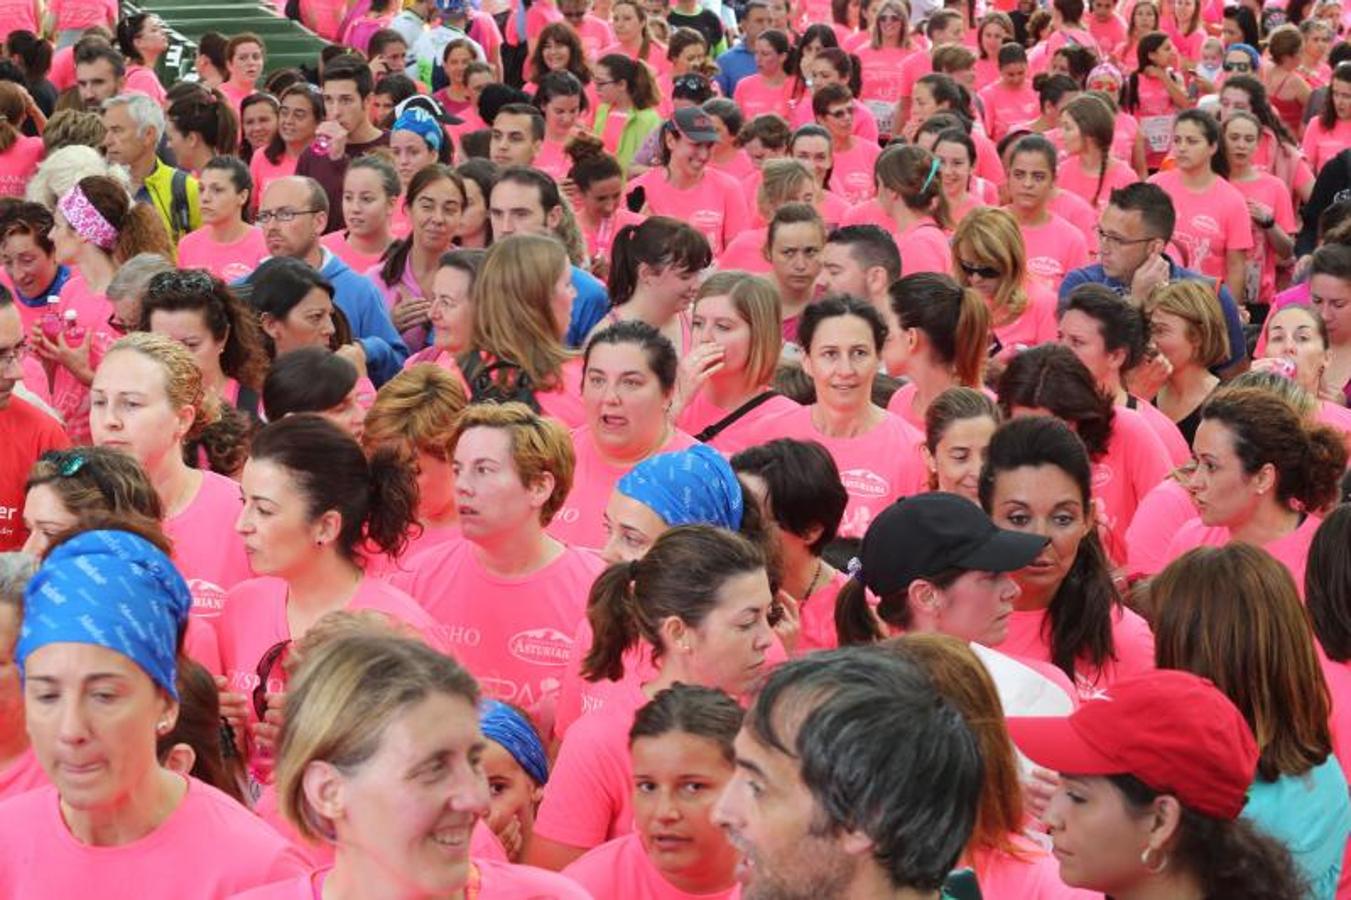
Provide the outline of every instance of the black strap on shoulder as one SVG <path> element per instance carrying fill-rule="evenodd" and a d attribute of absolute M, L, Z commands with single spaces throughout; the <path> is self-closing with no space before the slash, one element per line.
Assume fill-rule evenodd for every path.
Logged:
<path fill-rule="evenodd" d="M 764 403 L 779 395 L 777 391 L 770 389 L 748 400 L 718 421 L 710 425 L 694 436 L 700 443 L 706 443 L 714 439 L 727 428 Z"/>
<path fill-rule="evenodd" d="M 187 173 L 180 169 L 175 169 L 172 175 L 171 184 L 171 193 L 170 216 L 175 240 L 191 231 L 191 221 L 190 208 L 187 187 Z"/>

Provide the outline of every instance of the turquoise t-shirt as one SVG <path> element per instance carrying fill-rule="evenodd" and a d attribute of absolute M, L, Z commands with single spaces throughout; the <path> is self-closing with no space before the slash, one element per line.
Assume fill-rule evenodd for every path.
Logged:
<path fill-rule="evenodd" d="M 1348 785 L 1337 759 L 1331 754 L 1326 761 L 1302 776 L 1283 776 L 1273 782 L 1255 781 L 1249 791 L 1249 799 L 1242 815 L 1267 834 L 1283 842 L 1290 850 L 1297 865 L 1310 886 L 1308 897 L 1314 900 L 1334 900 L 1348 838 L 1351 833 L 1351 800 L 1348 796 Z"/>

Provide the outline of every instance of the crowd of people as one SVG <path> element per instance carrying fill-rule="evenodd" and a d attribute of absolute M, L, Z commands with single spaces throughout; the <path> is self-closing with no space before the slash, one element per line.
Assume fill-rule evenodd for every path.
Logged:
<path fill-rule="evenodd" d="M 425 0 L 305 0 L 276 6 L 328 43 L 300 68 L 271 66 L 263 35 L 205 33 L 186 78 L 164 65 L 172 23 L 107 2 L 0 0 L 11 27 L 0 60 L 0 898 L 732 900 L 986 898 L 998 900 L 1351 900 L 1351 7 L 1337 0 Z"/>

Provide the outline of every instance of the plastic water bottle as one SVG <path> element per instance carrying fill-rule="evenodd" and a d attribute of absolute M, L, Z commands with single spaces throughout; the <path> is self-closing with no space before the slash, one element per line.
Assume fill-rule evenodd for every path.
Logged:
<path fill-rule="evenodd" d="M 327 157 L 332 145 L 332 138 L 325 134 L 316 134 L 312 142 L 312 148 L 316 155 Z"/>
<path fill-rule="evenodd" d="M 58 310 L 60 299 L 58 295 L 50 295 L 46 300 L 47 305 L 40 321 L 41 332 L 48 341 L 56 342 L 62 331 L 62 320 Z"/>
<path fill-rule="evenodd" d="M 87 330 L 79 323 L 77 310 L 69 309 L 63 314 L 65 339 L 67 344 L 73 347 L 81 345 L 84 341 Z"/>

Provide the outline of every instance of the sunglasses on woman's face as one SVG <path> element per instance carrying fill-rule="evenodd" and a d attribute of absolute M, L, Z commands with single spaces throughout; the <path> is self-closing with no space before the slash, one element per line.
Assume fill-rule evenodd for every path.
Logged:
<path fill-rule="evenodd" d="M 1223 71 L 1228 72 L 1233 72 L 1248 73 L 1252 71 L 1252 67 L 1251 63 L 1245 62 L 1225 62 L 1223 65 Z"/>
<path fill-rule="evenodd" d="M 993 280 L 999 278 L 1002 274 L 1001 270 L 997 268 L 987 266 L 983 266 L 963 260 L 959 262 L 960 269 L 969 277 L 978 277 L 987 280 Z"/>

